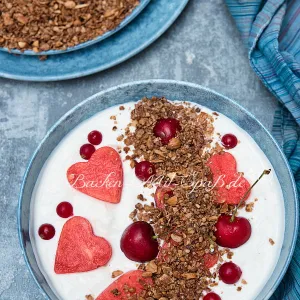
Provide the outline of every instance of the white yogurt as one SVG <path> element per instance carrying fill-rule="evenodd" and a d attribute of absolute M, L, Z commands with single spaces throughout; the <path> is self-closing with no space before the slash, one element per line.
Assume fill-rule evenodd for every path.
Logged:
<path fill-rule="evenodd" d="M 95 115 L 91 118 L 83 122 L 70 132 L 58 145 L 49 157 L 40 174 L 33 193 L 31 203 L 30 226 L 30 234 L 36 258 L 39 266 L 47 281 L 59 299 L 85 300 L 85 295 L 91 294 L 96 298 L 113 280 L 111 276 L 112 272 L 119 269 L 125 272 L 136 268 L 136 264 L 126 258 L 120 249 L 120 239 L 124 230 L 131 222 L 128 216 L 138 201 L 137 195 L 142 194 L 150 201 L 154 201 L 150 195 L 153 191 L 149 189 L 145 189 L 130 167 L 128 161 L 123 162 L 124 174 L 124 185 L 121 202 L 116 205 L 100 201 L 83 194 L 71 187 L 66 178 L 66 171 L 73 164 L 82 160 L 79 155 L 79 149 L 81 145 L 87 142 L 86 138 L 88 133 L 93 130 L 100 130 L 104 136 L 101 146 L 110 146 L 116 148 L 123 145 L 122 141 L 117 143 L 116 138 L 123 133 L 125 128 L 130 121 L 130 111 L 134 108 L 134 103 L 124 104 L 125 110 L 120 111 L 118 106 L 110 108 Z M 253 212 L 249 213 L 241 211 L 240 215 L 246 216 L 250 220 L 252 227 L 252 236 L 246 244 L 235 250 L 232 261 L 239 265 L 243 272 L 242 278 L 246 280 L 248 284 L 243 286 L 240 281 L 235 285 L 226 285 L 221 282 L 214 289 L 224 300 L 241 299 L 246 300 L 255 299 L 259 294 L 271 275 L 277 263 L 282 245 L 284 229 L 284 208 L 282 192 L 276 175 L 273 171 L 269 176 L 264 177 L 252 192 L 249 202 L 259 199 L 255 204 Z M 75 215 L 85 217 L 91 222 L 95 234 L 106 238 L 112 245 L 113 255 L 108 265 L 86 273 L 58 275 L 54 273 L 54 264 L 58 241 L 65 219 L 60 218 L 56 213 L 56 206 L 63 201 L 67 201 L 73 204 Z M 230 151 L 237 160 L 238 171 L 243 171 L 247 179 L 252 182 L 259 176 L 264 169 L 272 168 L 271 164 L 258 146 L 248 134 L 228 118 L 220 114 L 215 121 L 215 131 L 221 134 L 232 133 L 236 135 L 240 142 L 237 147 Z M 51 223 L 56 228 L 56 235 L 52 240 L 46 241 L 41 239 L 38 234 L 38 228 L 45 223 Z M 117 125 L 109 117 L 113 115 L 117 116 Z M 273 246 L 268 242 L 270 237 L 276 242 Z M 242 290 L 238 293 L 237 286 L 242 286 Z M 118 130 L 112 131 L 112 126 L 117 126 Z M 212 112 L 206 108 L 202 108 L 203 111 Z M 123 161 L 126 155 L 122 153 Z"/>

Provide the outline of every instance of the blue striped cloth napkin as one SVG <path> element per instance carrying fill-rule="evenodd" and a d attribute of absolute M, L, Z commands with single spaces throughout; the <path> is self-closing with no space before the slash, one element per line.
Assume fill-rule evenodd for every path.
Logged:
<path fill-rule="evenodd" d="M 244 42 L 247 48 L 251 66 L 266 86 L 279 100 L 279 108 L 275 114 L 273 129 L 273 134 L 283 149 L 288 159 L 296 181 L 298 191 L 300 196 L 300 83 L 300 0 L 225 0 L 231 13 L 235 20 Z M 284 278 L 279 287 L 271 298 L 273 300 L 293 300 L 300 299 L 300 239 L 298 234 L 298 240 L 294 256 L 287 273 Z"/>

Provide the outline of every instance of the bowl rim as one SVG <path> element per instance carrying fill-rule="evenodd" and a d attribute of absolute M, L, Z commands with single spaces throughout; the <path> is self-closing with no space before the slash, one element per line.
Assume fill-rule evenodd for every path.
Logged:
<path fill-rule="evenodd" d="M 292 186 L 293 189 L 295 209 L 294 215 L 295 223 L 290 249 L 285 262 L 276 281 L 268 292 L 266 299 L 270 298 L 282 280 L 289 266 L 294 253 L 297 239 L 297 235 L 299 227 L 299 214 L 298 193 L 294 177 L 286 157 L 278 143 L 265 126 L 251 113 L 238 103 L 228 97 L 209 88 L 204 87 L 198 84 L 182 81 L 163 79 L 151 79 L 149 80 L 143 80 L 130 82 L 111 87 L 95 94 L 89 97 L 76 105 L 67 112 L 52 125 L 42 140 L 38 145 L 30 159 L 23 177 L 18 201 L 17 222 L 18 235 L 22 253 L 27 267 L 35 282 L 44 296 L 45 296 L 49 299 L 48 295 L 40 284 L 35 276 L 25 249 L 25 245 L 22 236 L 21 216 L 22 208 L 22 200 L 24 191 L 30 170 L 36 157 L 42 146 L 59 125 L 63 122 L 79 108 L 95 98 L 110 92 L 132 86 L 152 84 L 176 84 L 182 86 L 188 86 L 194 88 L 203 90 L 214 94 L 225 99 L 255 121 L 264 131 L 269 137 L 281 155 L 287 169 Z"/>
<path fill-rule="evenodd" d="M 101 35 L 98 36 L 93 39 L 83 42 L 71 47 L 69 47 L 65 50 L 52 50 L 37 52 L 32 51 L 34 50 L 26 50 L 22 52 L 21 50 L 15 48 L 13 49 L 9 49 L 5 47 L 0 47 L 0 51 L 6 52 L 12 54 L 32 56 L 55 55 L 63 54 L 75 51 L 86 48 L 106 39 L 107 38 L 113 35 L 122 29 L 127 25 L 133 21 L 144 9 L 149 4 L 151 0 L 140 0 L 140 4 L 133 9 L 131 13 L 124 18 L 121 23 L 111 30 L 107 31 Z"/>

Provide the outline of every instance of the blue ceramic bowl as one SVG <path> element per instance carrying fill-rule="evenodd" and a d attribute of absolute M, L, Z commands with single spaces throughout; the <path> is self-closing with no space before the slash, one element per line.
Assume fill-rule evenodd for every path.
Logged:
<path fill-rule="evenodd" d="M 291 260 L 295 245 L 298 228 L 298 211 L 297 194 L 294 180 L 286 158 L 280 148 L 271 135 L 258 120 L 235 102 L 217 93 L 197 85 L 188 83 L 164 80 L 152 80 L 131 83 L 119 86 L 99 93 L 84 101 L 75 107 L 64 116 L 52 127 L 36 150 L 28 166 L 21 189 L 18 212 L 18 227 L 21 246 L 28 267 L 36 282 L 45 296 L 51 299 L 57 299 L 38 267 L 34 254 L 29 234 L 29 225 L 30 205 L 32 193 L 39 174 L 46 160 L 58 143 L 76 126 L 86 119 L 111 106 L 138 100 L 145 96 L 163 96 L 171 100 L 186 100 L 198 103 L 211 109 L 222 113 L 234 121 L 250 135 L 262 149 L 272 164 L 279 180 L 284 195 L 285 215 L 285 229 L 283 245 L 278 263 L 272 275 L 260 294 L 255 300 L 269 299 L 283 277 Z"/>
<path fill-rule="evenodd" d="M 27 55 L 34 55 L 32 56 L 41 55 L 53 55 L 65 53 L 70 52 L 84 48 L 90 46 L 103 40 L 107 38 L 117 32 L 128 24 L 137 16 L 138 16 L 147 5 L 150 1 L 151 0 L 140 0 L 140 4 L 114 29 L 105 33 L 104 34 L 99 36 L 94 39 L 79 44 L 73 47 L 70 47 L 65 50 L 54 50 L 44 51 L 37 53 L 31 50 L 27 50 L 23 51 L 23 52 L 17 49 L 13 49 L 9 50 L 6 48 L 0 48 L 1 51 L 9 52 L 14 54 Z"/>

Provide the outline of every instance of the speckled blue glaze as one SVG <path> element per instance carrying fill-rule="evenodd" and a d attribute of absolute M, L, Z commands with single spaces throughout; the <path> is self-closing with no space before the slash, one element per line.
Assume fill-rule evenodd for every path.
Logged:
<path fill-rule="evenodd" d="M 293 253 L 298 229 L 298 211 L 297 194 L 294 180 L 287 161 L 282 151 L 271 135 L 258 120 L 235 102 L 219 94 L 195 84 L 175 81 L 161 80 L 153 80 L 151 81 L 143 81 L 126 84 L 106 90 L 91 97 L 75 107 L 58 121 L 47 134 L 37 149 L 32 158 L 24 177 L 19 201 L 18 218 L 19 236 L 22 249 L 27 265 L 36 282 L 45 296 L 51 299 L 57 299 L 39 269 L 34 256 L 29 234 L 29 222 L 31 195 L 36 181 L 43 166 L 48 157 L 60 141 L 75 127 L 83 121 L 102 110 L 111 106 L 138 100 L 145 96 L 164 96 L 171 100 L 185 100 L 195 102 L 222 113 L 234 121 L 252 137 L 266 155 L 272 164 L 279 180 L 284 195 L 285 215 L 285 231 L 283 245 L 278 263 L 271 277 L 260 294 L 255 300 L 269 299 L 285 273 Z"/>
<path fill-rule="evenodd" d="M 107 69 L 124 61 L 135 55 L 147 47 L 165 32 L 172 24 L 180 14 L 188 2 L 188 0 L 174 0 L 170 1 L 162 0 L 151 0 L 145 9 L 131 23 L 114 35 L 100 42 L 88 47 L 75 51 L 58 55 L 50 55 L 46 61 L 40 61 L 37 56 L 29 55 L 14 55 L 0 50 L 0 76 L 13 79 L 31 81 L 55 81 L 81 77 Z"/>
<path fill-rule="evenodd" d="M 29 50 L 22 52 L 20 50 L 14 49 L 10 50 L 10 51 L 6 48 L 0 48 L 1 51 L 9 52 L 14 54 L 29 55 L 37 56 L 38 55 L 53 55 L 66 53 L 85 48 L 86 47 L 93 45 L 111 36 L 120 30 L 128 24 L 136 17 L 137 17 L 148 4 L 151 0 L 140 0 L 140 5 L 137 6 L 130 15 L 129 15 L 114 29 L 105 33 L 102 35 L 94 39 L 77 45 L 73 47 L 70 47 L 65 50 L 54 50 L 44 51 L 37 53 L 33 51 Z"/>

